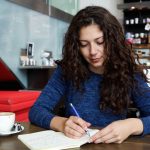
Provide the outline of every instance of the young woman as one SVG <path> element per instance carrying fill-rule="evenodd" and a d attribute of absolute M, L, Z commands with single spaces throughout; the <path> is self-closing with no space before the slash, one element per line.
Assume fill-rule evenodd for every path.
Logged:
<path fill-rule="evenodd" d="M 129 135 L 144 135 L 150 133 L 150 89 L 147 84 L 148 81 L 141 67 L 136 64 L 133 53 L 129 46 L 126 44 L 123 31 L 120 24 L 114 16 L 104 8 L 96 6 L 90 6 L 78 12 L 74 17 L 65 36 L 63 50 L 63 58 L 58 64 L 57 68 L 39 97 L 31 109 L 29 116 L 32 123 L 45 128 L 63 132 L 67 136 L 71 138 L 79 138 L 84 134 L 86 129 L 91 126 L 97 126 L 104 127 L 97 133 L 91 137 L 91 142 L 98 143 L 120 143 L 126 139 Z M 62 96 L 65 96 L 65 117 L 61 117 L 54 114 L 53 109 L 59 102 Z M 140 111 L 140 118 L 127 118 L 127 110 L 132 100 L 135 105 Z M 73 115 L 69 103 L 74 105 L 80 115 L 80 117 Z"/>

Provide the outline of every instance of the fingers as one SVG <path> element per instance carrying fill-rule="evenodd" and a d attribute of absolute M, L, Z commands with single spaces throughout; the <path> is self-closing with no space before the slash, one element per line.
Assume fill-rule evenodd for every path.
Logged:
<path fill-rule="evenodd" d="M 121 143 L 122 141 L 116 138 L 112 138 L 110 139 L 105 141 L 104 143 L 108 143 L 106 144 L 113 143 Z"/>
<path fill-rule="evenodd" d="M 87 128 L 91 126 L 91 123 L 86 122 Z"/>
<path fill-rule="evenodd" d="M 77 131 L 73 129 L 68 127 L 69 126 L 66 126 L 65 131 L 65 133 L 64 131 L 65 135 L 71 138 L 76 139 L 81 137 L 83 135 Z"/>
<path fill-rule="evenodd" d="M 95 139 L 92 141 L 95 143 L 103 143 L 101 142 L 105 143 L 104 142 L 113 138 L 111 133 L 109 133 L 105 135 L 102 136 L 101 133 L 99 134 L 94 137 Z"/>
<path fill-rule="evenodd" d="M 67 120 L 65 125 L 67 129 L 70 128 L 79 133 L 84 134 L 85 131 L 84 130 L 79 124 L 78 122 L 71 119 L 68 119 L 68 122 Z M 72 130 L 72 132 L 73 132 L 73 131 Z"/>
<path fill-rule="evenodd" d="M 94 143 L 100 143 L 112 138 L 112 136 L 111 132 L 112 132 L 111 128 L 105 127 L 107 128 L 105 128 L 101 130 L 91 137 L 91 138 Z"/>
<path fill-rule="evenodd" d="M 71 119 L 74 123 L 79 125 L 83 130 L 87 129 L 87 124 L 89 127 L 90 124 L 89 123 L 85 121 L 81 118 L 74 116 L 69 117 L 71 118 Z"/>
<path fill-rule="evenodd" d="M 122 142 L 120 138 L 118 137 L 114 137 L 112 133 L 109 133 L 108 135 L 101 137 L 103 138 L 99 137 L 94 141 L 93 142 L 97 144 L 98 143 L 109 143 L 107 144 L 112 143 L 121 143 Z"/>
<path fill-rule="evenodd" d="M 80 138 L 84 133 L 85 135 L 85 129 L 87 129 L 87 126 L 88 128 L 91 124 L 78 117 L 74 116 L 70 116 L 72 117 L 69 117 L 67 121 L 65 123 L 64 131 L 65 135 L 71 138 Z"/>
<path fill-rule="evenodd" d="M 98 132 L 93 136 L 92 135 L 91 140 L 95 143 L 122 143 L 130 134 L 129 130 L 130 129 L 126 128 L 126 125 L 124 121 L 117 121 L 115 122 L 114 122 L 109 125 Z"/>

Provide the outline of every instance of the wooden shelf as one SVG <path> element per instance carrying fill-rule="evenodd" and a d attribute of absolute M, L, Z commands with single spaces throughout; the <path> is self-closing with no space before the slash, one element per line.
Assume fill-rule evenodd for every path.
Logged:
<path fill-rule="evenodd" d="M 150 59 L 150 56 L 140 56 L 142 57 L 138 57 L 141 59 Z"/>
<path fill-rule="evenodd" d="M 146 23 L 140 23 L 136 24 L 125 24 L 123 25 L 127 27 L 130 26 L 128 27 L 133 26 L 144 26 L 145 28 Z M 148 31 L 147 30 L 147 32 L 148 32 Z"/>
<path fill-rule="evenodd" d="M 141 49 L 150 49 L 150 43 L 148 44 L 134 44 L 133 43 L 132 48 L 136 49 L 134 48 Z"/>
<path fill-rule="evenodd" d="M 144 66 L 144 68 L 149 69 L 150 69 L 150 66 Z"/>
<path fill-rule="evenodd" d="M 149 59 L 150 61 L 150 56 L 139 56 L 139 59 Z M 135 58 L 137 58 L 136 55 Z"/>
<path fill-rule="evenodd" d="M 37 66 L 19 66 L 20 71 L 26 71 L 27 73 L 27 89 L 30 90 L 42 90 L 44 88 L 48 81 L 50 77 L 53 73 L 56 67 L 57 66 L 39 66 L 35 65 Z"/>
<path fill-rule="evenodd" d="M 20 66 L 19 69 L 54 69 L 58 66 Z"/>
<path fill-rule="evenodd" d="M 140 66 L 146 69 L 150 69 L 150 66 L 147 66 L 143 64 L 144 65 L 141 64 Z"/>
<path fill-rule="evenodd" d="M 130 8 L 134 6 L 136 8 L 141 9 L 147 7 L 145 8 L 150 8 L 150 2 L 148 1 L 146 2 L 136 2 L 128 3 L 118 4 L 117 7 L 119 9 L 132 9 Z"/>

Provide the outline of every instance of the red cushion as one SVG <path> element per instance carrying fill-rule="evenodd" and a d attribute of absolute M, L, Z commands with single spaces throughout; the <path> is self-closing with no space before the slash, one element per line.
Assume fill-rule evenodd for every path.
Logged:
<path fill-rule="evenodd" d="M 40 94 L 40 91 L 0 91 L 0 112 L 4 111 L 6 112 L 10 111 L 8 112 L 14 112 L 16 115 L 16 121 L 29 121 L 28 118 L 28 113 L 30 108 L 36 100 Z"/>
<path fill-rule="evenodd" d="M 31 91 L 33 92 L 29 91 L 31 92 L 25 91 L 0 91 L 0 104 L 13 104 L 25 102 L 30 101 L 35 101 L 39 95 L 40 93 L 40 91 Z"/>
<path fill-rule="evenodd" d="M 16 116 L 16 121 L 21 122 L 28 122 L 29 121 L 28 118 L 29 108 L 15 112 Z"/>
<path fill-rule="evenodd" d="M 24 109 L 29 108 L 33 105 L 34 101 L 26 101 L 28 102 L 19 103 L 10 105 L 6 104 L 0 104 L 0 111 L 7 111 L 14 112 L 19 110 L 23 110 Z"/>

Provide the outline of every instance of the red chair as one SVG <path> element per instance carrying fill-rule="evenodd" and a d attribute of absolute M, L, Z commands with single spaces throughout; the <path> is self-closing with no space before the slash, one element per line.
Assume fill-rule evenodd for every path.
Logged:
<path fill-rule="evenodd" d="M 16 116 L 16 121 L 28 121 L 28 113 L 30 108 L 36 100 L 40 93 L 40 91 L 33 91 L 23 90 L 24 88 L 20 81 L 17 78 L 14 74 L 4 62 L 0 58 L 0 112 L 15 112 Z"/>
<path fill-rule="evenodd" d="M 36 100 L 40 93 L 40 91 L 0 91 L 0 112 L 15 112 L 16 116 L 16 121 L 22 121 L 20 122 L 27 121 L 28 121 L 28 113 L 30 108 Z"/>

